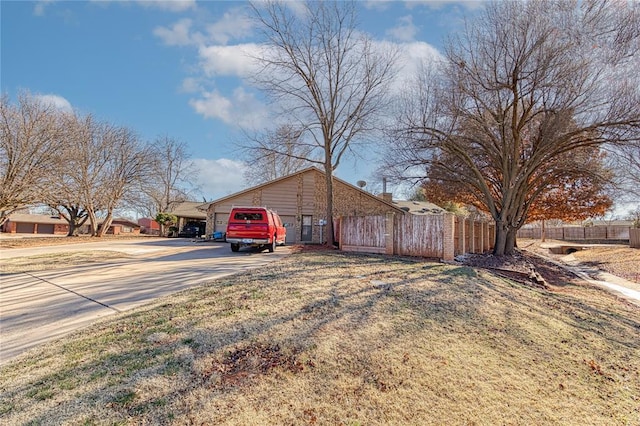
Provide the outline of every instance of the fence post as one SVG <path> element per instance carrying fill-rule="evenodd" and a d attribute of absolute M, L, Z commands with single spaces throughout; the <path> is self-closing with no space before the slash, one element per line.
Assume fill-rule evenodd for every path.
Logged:
<path fill-rule="evenodd" d="M 395 227 L 394 212 L 387 212 L 385 218 L 385 254 L 390 255 L 396 254 L 394 252 L 394 235 Z"/>
<path fill-rule="evenodd" d="M 445 213 L 443 216 L 443 235 L 443 252 L 442 256 L 443 260 L 448 261 L 453 261 L 455 256 L 455 218 L 453 214 L 449 213 Z"/>
<path fill-rule="evenodd" d="M 467 252 L 466 241 L 466 218 L 463 216 L 459 216 L 460 220 L 460 234 L 459 238 L 460 242 L 460 254 L 464 254 Z"/>

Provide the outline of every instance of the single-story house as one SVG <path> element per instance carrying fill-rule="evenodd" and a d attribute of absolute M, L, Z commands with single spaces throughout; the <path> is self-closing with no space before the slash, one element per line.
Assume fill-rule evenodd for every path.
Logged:
<path fill-rule="evenodd" d="M 137 221 L 141 228 L 141 233 L 151 235 L 159 235 L 160 231 L 160 224 L 153 219 L 149 218 L 141 218 Z"/>
<path fill-rule="evenodd" d="M 38 234 L 55 235 L 67 235 L 69 227 L 67 221 L 61 217 L 48 215 L 20 213 L 12 213 L 2 227 L 1 231 L 4 233 Z"/>
<path fill-rule="evenodd" d="M 323 223 L 326 219 L 326 185 L 324 172 L 314 167 L 310 167 L 300 171 L 213 201 L 208 204 L 206 216 L 207 225 L 206 230 L 207 235 L 211 235 L 215 232 L 225 232 L 229 214 L 233 206 L 263 206 L 278 212 L 287 230 L 286 244 L 307 243 L 320 243 L 326 241 L 325 227 Z M 356 216 L 383 215 L 388 213 L 405 214 L 405 211 L 391 201 L 391 194 L 385 193 L 382 197 L 378 197 L 338 178 L 334 177 L 334 218 L 342 216 Z"/>
<path fill-rule="evenodd" d="M 178 223 L 175 225 L 181 233 L 187 224 L 193 225 L 197 223 L 203 232 L 206 227 L 206 221 L 207 215 L 206 210 L 209 204 L 207 203 L 188 201 L 175 204 L 168 212 L 178 217 Z"/>
<path fill-rule="evenodd" d="M 56 216 L 36 214 L 16 213 L 12 213 L 3 225 L 1 231 L 5 233 L 14 233 L 52 235 L 67 235 L 69 230 L 68 222 L 63 217 Z M 115 218 L 106 234 L 120 235 L 129 234 L 139 234 L 141 226 L 134 222 L 127 219 L 119 218 Z M 86 224 L 79 229 L 79 233 L 89 233 L 89 226 Z"/>
<path fill-rule="evenodd" d="M 133 221 L 127 219 L 121 218 L 114 218 L 109 228 L 106 233 L 114 235 L 139 235 L 141 230 L 141 225 Z M 102 220 L 99 222 L 102 223 Z"/>

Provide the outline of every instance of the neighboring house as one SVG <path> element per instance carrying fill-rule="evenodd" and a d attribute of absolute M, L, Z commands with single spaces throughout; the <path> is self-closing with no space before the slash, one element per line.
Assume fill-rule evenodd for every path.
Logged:
<path fill-rule="evenodd" d="M 68 222 L 64 219 L 57 216 L 18 213 L 10 214 L 8 219 L 3 225 L 1 231 L 5 233 L 43 234 L 50 235 L 67 235 L 69 229 Z"/>
<path fill-rule="evenodd" d="M 200 202 L 185 201 L 175 204 L 168 213 L 175 215 L 178 219 L 178 223 L 174 226 L 178 227 L 179 232 L 182 232 L 185 227 L 188 224 L 192 226 L 196 224 L 200 225 L 203 230 L 205 229 L 207 215 L 206 210 L 209 204 Z"/>
<path fill-rule="evenodd" d="M 120 218 L 113 219 L 111 225 L 105 234 L 120 235 L 139 235 L 141 230 L 141 226 L 137 223 L 127 219 Z M 101 225 L 100 223 L 99 227 L 100 229 Z"/>
<path fill-rule="evenodd" d="M 415 215 L 441 214 L 446 212 L 446 210 L 432 203 L 424 201 L 402 201 L 394 200 L 393 204 L 405 211 Z"/>
<path fill-rule="evenodd" d="M 314 166 L 292 174 L 213 201 L 208 206 L 206 235 L 211 235 L 215 232 L 225 232 L 229 214 L 233 206 L 263 206 L 277 211 L 287 229 L 286 244 L 303 243 L 319 243 L 326 241 L 325 228 L 322 221 L 326 219 L 326 193 L 325 174 Z M 405 211 L 391 201 L 391 194 L 384 194 L 384 199 L 371 194 L 353 185 L 334 177 L 334 217 L 347 216 L 383 215 L 387 213 L 405 214 Z"/>
<path fill-rule="evenodd" d="M 141 227 L 141 233 L 149 235 L 159 235 L 160 231 L 160 225 L 154 220 L 150 218 L 138 218 L 138 223 Z"/>
<path fill-rule="evenodd" d="M 14 233 L 52 235 L 67 235 L 69 230 L 68 222 L 64 219 L 57 216 L 30 214 L 11 214 L 3 226 L 1 231 L 7 233 Z M 120 235 L 130 234 L 135 235 L 140 233 L 140 225 L 134 222 L 124 219 L 119 218 L 113 220 L 107 234 Z M 89 233 L 89 226 L 86 224 L 79 229 L 79 233 Z"/>

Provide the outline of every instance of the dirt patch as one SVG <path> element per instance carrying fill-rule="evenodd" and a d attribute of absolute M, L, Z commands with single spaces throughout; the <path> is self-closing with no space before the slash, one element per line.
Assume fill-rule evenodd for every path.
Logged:
<path fill-rule="evenodd" d="M 540 257 L 524 251 L 517 251 L 513 256 L 495 256 L 491 254 L 469 254 L 457 257 L 456 261 L 464 265 L 472 267 L 485 269 L 497 275 L 505 277 L 527 285 L 547 289 L 549 289 L 549 285 L 556 286 L 577 282 L 578 278 L 573 274 L 561 267 Z"/>
<path fill-rule="evenodd" d="M 619 245 L 593 245 L 585 244 L 580 246 L 583 249 L 571 253 L 572 260 L 589 266 L 595 267 L 601 270 L 636 283 L 640 283 L 640 249 L 631 248 L 627 246 Z M 550 251 L 550 247 L 566 244 L 564 241 L 550 240 L 543 242 L 539 240 L 519 240 L 519 244 L 520 248 L 526 251 L 544 256 L 558 262 L 564 262 L 568 259 L 566 254 L 555 254 Z"/>

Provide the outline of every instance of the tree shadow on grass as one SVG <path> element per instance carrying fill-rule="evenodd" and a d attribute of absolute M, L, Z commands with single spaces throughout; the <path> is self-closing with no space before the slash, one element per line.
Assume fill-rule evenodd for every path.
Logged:
<path fill-rule="evenodd" d="M 91 404 L 100 404 L 109 421 L 133 419 L 155 422 L 169 422 L 173 410 L 186 395 L 201 392 L 215 396 L 237 391 L 259 377 L 270 374 L 275 370 L 298 374 L 314 369 L 315 346 L 329 333 L 342 329 L 348 335 L 385 319 L 405 318 L 392 326 L 385 338 L 392 340 L 411 339 L 415 330 L 444 329 L 462 338 L 485 334 L 520 347 L 535 346 L 537 337 L 529 333 L 523 318 L 541 322 L 550 317 L 571 326 L 574 331 L 632 350 L 639 349 L 640 320 L 622 311 L 589 304 L 572 296 L 543 291 L 479 273 L 473 268 L 382 257 L 335 254 L 292 258 L 290 268 L 254 270 L 239 277 L 227 278 L 124 315 L 99 328 L 100 339 L 79 333 L 67 340 L 92 357 L 89 361 L 68 365 L 5 393 L 7 400 L 20 394 L 31 394 L 32 407 L 21 406 L 20 410 L 37 410 L 36 423 L 58 418 L 66 409 L 70 420 L 91 417 Z M 71 388 L 94 382 L 80 402 L 88 411 L 77 410 L 77 400 L 65 398 L 54 408 L 39 408 L 43 400 L 66 394 L 65 379 Z M 175 379 L 174 386 L 157 392 L 150 398 L 139 393 L 140 384 L 153 378 Z M 354 354 L 366 361 L 368 354 Z M 353 267 L 366 264 L 364 271 Z M 376 383 L 381 390 L 385 383 Z"/>

